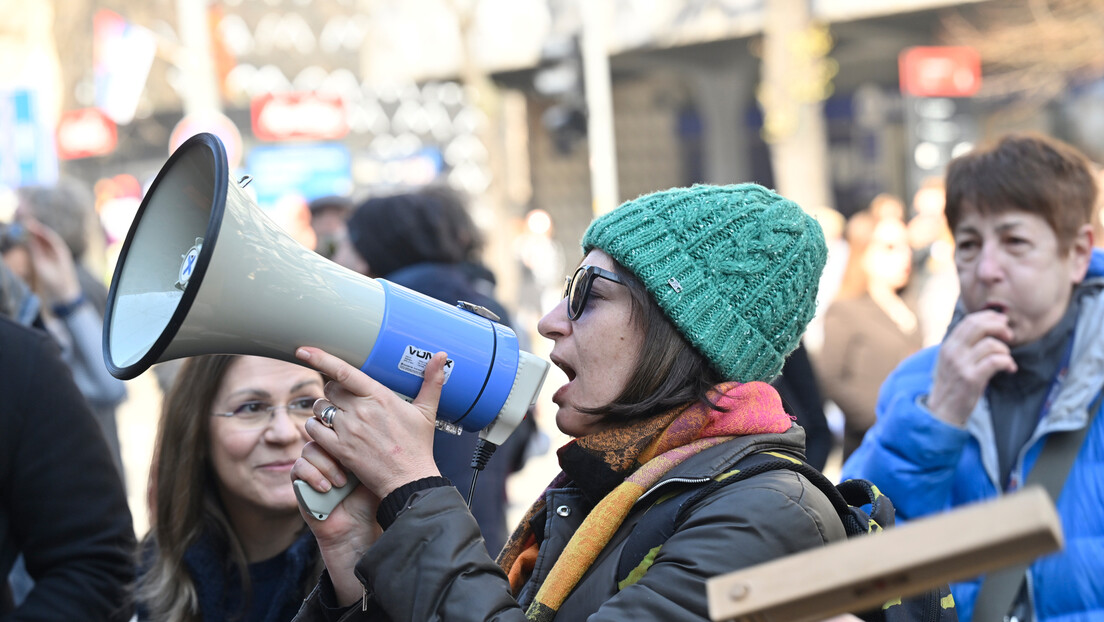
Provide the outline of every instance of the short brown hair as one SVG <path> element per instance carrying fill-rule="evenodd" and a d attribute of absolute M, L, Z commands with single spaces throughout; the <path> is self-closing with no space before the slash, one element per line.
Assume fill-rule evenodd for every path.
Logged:
<path fill-rule="evenodd" d="M 976 150 L 954 159 L 949 166 L 946 177 L 946 217 L 952 232 L 967 212 L 975 210 L 981 214 L 998 213 L 1009 210 L 1020 210 L 1038 215 L 1045 220 L 1057 236 L 1060 252 L 1067 252 L 1081 226 L 1091 222 L 1098 191 L 1097 184 L 1090 161 L 1077 149 L 1061 141 L 1035 133 L 1022 133 L 1005 136 L 992 147 Z"/>

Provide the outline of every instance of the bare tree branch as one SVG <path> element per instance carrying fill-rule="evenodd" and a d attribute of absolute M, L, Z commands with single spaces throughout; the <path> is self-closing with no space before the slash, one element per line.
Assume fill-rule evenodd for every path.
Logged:
<path fill-rule="evenodd" d="M 961 10 L 945 15 L 942 20 L 941 43 L 974 47 L 982 57 L 983 75 L 980 97 L 1014 97 L 1030 104 L 1042 104 L 1059 96 L 1072 85 L 1104 77 L 1104 0 L 1013 0 L 986 4 L 967 12 Z"/>

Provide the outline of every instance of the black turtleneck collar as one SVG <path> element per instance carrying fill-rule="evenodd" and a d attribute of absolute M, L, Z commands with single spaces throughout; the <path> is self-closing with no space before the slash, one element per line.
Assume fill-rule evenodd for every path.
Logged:
<path fill-rule="evenodd" d="M 1058 323 L 1037 340 L 1011 348 L 1011 353 L 1017 365 L 1016 373 L 998 373 L 991 380 L 986 390 L 996 447 L 1002 486 L 1007 486 L 1015 463 L 1024 445 L 1029 441 L 1039 422 L 1047 395 L 1061 365 L 1074 331 L 1080 306 L 1080 296 L 1075 292 L 1065 313 Z"/>

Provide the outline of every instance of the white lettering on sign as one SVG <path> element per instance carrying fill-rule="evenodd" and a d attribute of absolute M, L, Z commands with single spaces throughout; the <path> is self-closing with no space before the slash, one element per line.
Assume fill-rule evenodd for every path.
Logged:
<path fill-rule="evenodd" d="M 424 370 L 429 361 L 433 356 L 434 352 L 418 348 L 412 345 L 408 345 L 405 349 L 402 357 L 399 362 L 398 367 L 401 371 L 424 378 Z M 451 359 L 447 359 L 444 370 L 446 384 L 451 374 L 455 362 Z"/>

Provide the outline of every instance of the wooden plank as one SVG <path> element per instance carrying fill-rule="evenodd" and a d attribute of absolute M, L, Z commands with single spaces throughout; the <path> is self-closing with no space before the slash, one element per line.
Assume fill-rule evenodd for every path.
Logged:
<path fill-rule="evenodd" d="M 948 582 L 965 579 L 1020 562 L 1026 562 L 1062 548 L 1063 540 L 1061 525 L 1052 501 L 1042 488 L 1033 486 L 988 502 L 974 504 L 900 525 L 877 534 L 853 538 L 710 579 L 707 584 L 710 619 L 715 622 L 815 622 L 837 614 L 871 609 L 893 599 L 913 595 Z"/>

